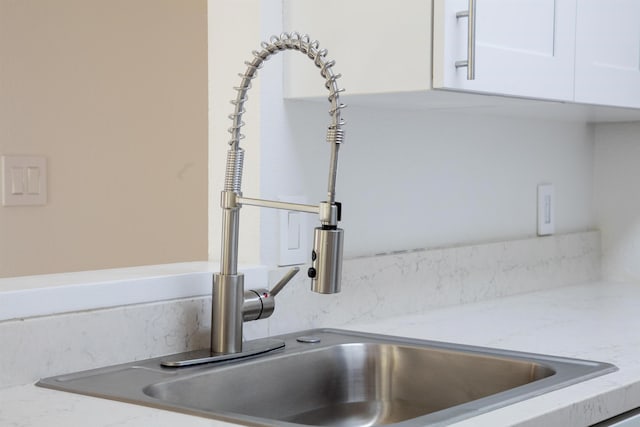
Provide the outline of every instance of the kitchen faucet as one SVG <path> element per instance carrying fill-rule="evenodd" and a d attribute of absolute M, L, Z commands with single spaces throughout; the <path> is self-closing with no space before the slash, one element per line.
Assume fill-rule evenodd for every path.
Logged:
<path fill-rule="evenodd" d="M 244 275 L 238 272 L 238 236 L 240 207 L 247 205 L 318 214 L 321 225 L 315 228 L 310 267 L 307 272 L 311 280 L 311 290 L 318 293 L 329 294 L 340 292 L 342 262 L 343 230 L 337 227 L 341 217 L 341 204 L 335 201 L 335 188 L 338 154 L 344 135 L 341 111 L 345 106 L 339 100 L 340 89 L 335 81 L 341 76 L 332 71 L 335 61 L 326 60 L 327 51 L 319 48 L 318 42 L 298 33 L 284 33 L 279 36 L 272 36 L 268 42 L 261 42 L 261 51 L 253 51 L 253 60 L 244 62 L 247 67 L 239 86 L 234 88 L 238 94 L 232 102 L 235 111 L 229 116 L 233 123 L 229 130 L 231 137 L 227 158 L 224 188 L 221 194 L 222 222 L 222 250 L 220 272 L 213 275 L 211 347 L 208 355 L 198 356 L 188 360 L 162 362 L 166 366 L 184 366 L 247 357 L 284 347 L 284 342 L 267 339 L 243 342 L 242 333 L 244 321 L 263 319 L 272 315 L 275 305 L 274 298 L 300 269 L 294 266 L 272 289 L 244 290 Z M 241 190 L 244 150 L 238 145 L 244 136 L 241 132 L 243 124 L 242 117 L 248 89 L 265 61 L 275 54 L 285 50 L 296 50 L 306 55 L 319 68 L 329 94 L 331 121 L 325 138 L 331 147 L 327 200 L 316 206 L 243 197 Z"/>

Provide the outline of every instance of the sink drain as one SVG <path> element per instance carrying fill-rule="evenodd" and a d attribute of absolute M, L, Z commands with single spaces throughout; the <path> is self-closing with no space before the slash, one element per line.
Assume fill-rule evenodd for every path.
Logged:
<path fill-rule="evenodd" d="M 296 338 L 296 342 L 297 341 L 301 343 L 307 343 L 309 344 L 318 343 L 322 340 L 321 339 L 315 336 L 303 336 Z"/>

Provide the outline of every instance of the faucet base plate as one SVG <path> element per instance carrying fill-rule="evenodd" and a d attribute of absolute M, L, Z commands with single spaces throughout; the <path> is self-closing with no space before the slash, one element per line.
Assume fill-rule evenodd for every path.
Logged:
<path fill-rule="evenodd" d="M 285 347 L 285 343 L 281 340 L 267 339 L 269 338 L 250 341 L 243 343 L 243 351 L 236 353 L 214 353 L 209 349 L 198 350 L 187 353 L 176 354 L 174 359 L 170 356 L 161 361 L 161 365 L 165 367 L 174 367 L 174 368 L 227 361 L 247 358 L 277 350 Z"/>

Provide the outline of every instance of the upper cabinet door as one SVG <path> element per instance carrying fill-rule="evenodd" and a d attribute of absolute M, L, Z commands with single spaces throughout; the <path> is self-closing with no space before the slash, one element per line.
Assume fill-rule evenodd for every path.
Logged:
<path fill-rule="evenodd" d="M 640 0 L 579 0 L 577 8 L 575 92 L 575 102 L 640 108 Z"/>
<path fill-rule="evenodd" d="M 475 53 L 475 80 L 467 80 L 467 68 L 455 68 L 456 61 L 467 60 L 468 28 L 468 17 L 457 17 L 457 12 L 469 10 L 469 0 L 434 0 L 434 87 L 459 90 L 557 100 L 573 100 L 573 78 L 575 31 L 575 16 L 576 0 L 476 0 L 475 9 L 476 16 Z"/>

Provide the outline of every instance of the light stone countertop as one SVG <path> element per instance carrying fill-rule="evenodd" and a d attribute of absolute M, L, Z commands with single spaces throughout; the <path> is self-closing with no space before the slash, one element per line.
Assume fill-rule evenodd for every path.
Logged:
<path fill-rule="evenodd" d="M 640 285 L 603 283 L 566 287 L 434 310 L 426 314 L 406 316 L 348 326 L 348 329 L 394 335 L 596 360 L 615 364 L 619 371 L 502 408 L 455 424 L 459 427 L 498 426 L 587 426 L 640 405 Z M 232 425 L 224 422 L 139 406 L 38 388 L 32 385 L 24 385 L 0 390 L 0 426 L 51 427 L 92 427 L 125 426 L 129 427 L 168 426 L 195 427 Z"/>

